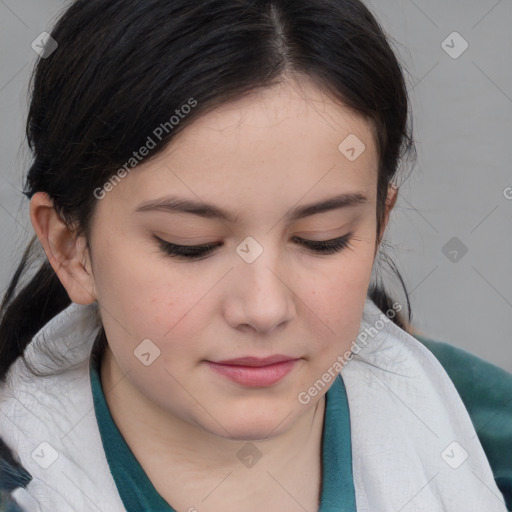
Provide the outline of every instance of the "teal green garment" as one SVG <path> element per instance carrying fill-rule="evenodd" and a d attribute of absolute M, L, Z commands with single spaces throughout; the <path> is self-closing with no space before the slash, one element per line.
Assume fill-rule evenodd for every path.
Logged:
<path fill-rule="evenodd" d="M 504 497 L 508 509 L 512 512 L 512 374 L 505 371 L 461 349 L 415 334 L 416 339 L 434 354 L 449 375 L 468 411 L 493 472 L 497 485 Z M 326 406 L 322 450 L 322 467 L 323 471 L 321 512 L 355 512 L 355 498 L 351 470 L 352 464 L 350 440 L 349 410 L 343 380 L 337 379 L 326 395 Z M 91 358 L 91 383 L 95 409 L 105 453 L 113 476 L 127 511 L 174 511 L 158 494 L 140 466 L 112 420 L 101 387 L 97 364 Z M 9 494 L 14 487 L 26 487 L 32 476 L 9 458 L 4 450 L 0 450 L 0 512 L 21 512 Z"/>
<path fill-rule="evenodd" d="M 476 432 L 488 459 L 497 485 L 504 497 L 508 510 L 512 512 L 512 374 L 469 353 L 459 348 L 415 334 L 415 338 L 434 354 L 446 371 L 454 384 L 470 416 Z"/>
<path fill-rule="evenodd" d="M 512 374 L 505 371 L 463 350 L 446 343 L 432 340 L 419 335 L 413 336 L 434 354 L 450 377 L 467 409 L 490 464 L 498 487 L 504 496 L 507 508 L 512 512 Z M 322 488 L 320 512 L 355 512 L 355 494 L 352 477 L 352 464 L 350 436 L 349 409 L 343 380 L 338 378 L 326 395 L 326 406 L 322 448 Z M 91 360 L 91 382 L 96 413 L 106 455 L 113 476 L 127 511 L 174 511 L 156 491 L 113 422 L 101 388 L 97 365 Z"/>
<path fill-rule="evenodd" d="M 344 384 L 340 375 L 335 381 L 326 394 L 325 414 L 322 441 L 322 483 L 320 512 L 356 512 L 355 493 L 352 475 L 351 439 L 348 403 Z M 91 358 L 90 367 L 91 383 L 94 406 L 103 446 L 111 472 L 127 512 L 175 512 L 173 508 L 160 496 L 140 465 L 115 424 L 111 415 L 102 389 L 98 363 Z M 203 498 L 194 495 L 193 500 Z"/>

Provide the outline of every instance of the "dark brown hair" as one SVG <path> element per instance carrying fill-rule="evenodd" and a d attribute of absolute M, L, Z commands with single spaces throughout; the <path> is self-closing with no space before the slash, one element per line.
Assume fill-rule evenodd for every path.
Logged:
<path fill-rule="evenodd" d="M 31 100 L 25 133 L 34 157 L 24 185 L 24 195 L 30 199 L 38 190 L 48 193 L 58 214 L 89 241 L 91 222 L 97 200 L 94 191 L 105 183 L 146 141 L 148 136 L 192 97 L 198 104 L 171 130 L 165 131 L 152 152 L 154 157 L 182 130 L 201 115 L 252 90 L 273 85 L 289 74 L 313 79 L 335 98 L 369 121 L 375 133 L 379 156 L 377 214 L 377 235 L 381 229 L 387 192 L 406 156 L 415 155 L 413 140 L 408 124 L 409 102 L 402 69 L 383 30 L 368 9 L 357 0 L 157 0 L 76 0 L 64 12 L 51 32 L 59 48 L 37 61 L 32 78 Z M 46 258 L 37 258 L 38 243 L 35 235 L 27 248 L 3 298 L 0 308 L 0 379 L 4 380 L 9 367 L 23 352 L 35 333 L 72 302 Z M 368 295 L 382 311 L 390 310 L 394 302 L 385 290 L 380 276 L 369 288 Z M 411 317 L 409 299 L 398 270 L 392 266 L 405 291 L 409 322 Z M 399 313 L 392 320 L 407 330 L 407 320 Z M 22 278 L 32 265 L 39 266 L 26 283 Z"/>

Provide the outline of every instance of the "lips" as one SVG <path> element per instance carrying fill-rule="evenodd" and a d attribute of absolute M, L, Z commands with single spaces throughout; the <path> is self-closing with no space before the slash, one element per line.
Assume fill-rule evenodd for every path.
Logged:
<path fill-rule="evenodd" d="M 231 359 L 227 360 L 217 361 L 216 364 L 258 367 L 266 366 L 287 361 L 296 360 L 297 358 L 295 357 L 278 354 L 262 358 L 251 356 L 244 357 Z"/>
<path fill-rule="evenodd" d="M 282 355 L 274 355 L 269 357 L 261 358 L 251 356 L 215 362 L 207 361 L 208 366 L 217 374 L 219 374 L 243 386 L 250 387 L 265 387 L 270 386 L 276 383 L 286 376 L 293 369 L 300 359 Z"/>

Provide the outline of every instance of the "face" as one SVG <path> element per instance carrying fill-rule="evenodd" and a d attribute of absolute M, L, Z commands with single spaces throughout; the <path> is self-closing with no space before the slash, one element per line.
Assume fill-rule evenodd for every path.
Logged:
<path fill-rule="evenodd" d="M 328 386 L 305 405 L 298 400 L 350 347 L 358 333 L 375 254 L 376 224 L 377 154 L 369 124 L 330 100 L 313 85 L 288 83 L 250 95 L 212 111 L 185 128 L 157 158 L 141 163 L 98 202 L 92 229 L 91 252 L 95 292 L 113 359 L 135 389 L 165 414 L 225 438 L 256 439 L 283 432 L 323 396 Z M 220 363 L 235 358 L 264 358 L 280 355 L 289 362 L 255 368 Z M 339 145 L 352 133 L 366 146 L 362 154 L 354 160 L 351 151 L 343 153 Z M 323 203 L 344 194 L 357 194 L 366 198 L 345 207 L 335 202 L 316 209 L 304 207 Z M 170 201 L 173 196 L 173 207 L 152 208 L 148 202 Z M 185 201 L 198 204 L 196 208 L 178 208 Z M 172 245 L 203 247 L 182 250 Z"/>

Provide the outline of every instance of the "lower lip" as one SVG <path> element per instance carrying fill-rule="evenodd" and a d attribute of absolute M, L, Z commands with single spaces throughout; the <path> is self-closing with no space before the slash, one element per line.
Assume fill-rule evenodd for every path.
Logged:
<path fill-rule="evenodd" d="M 276 383 L 290 372 L 298 361 L 297 359 L 260 367 L 220 364 L 207 361 L 211 369 L 225 376 L 235 382 L 244 386 L 253 387 L 263 387 L 270 386 Z"/>

